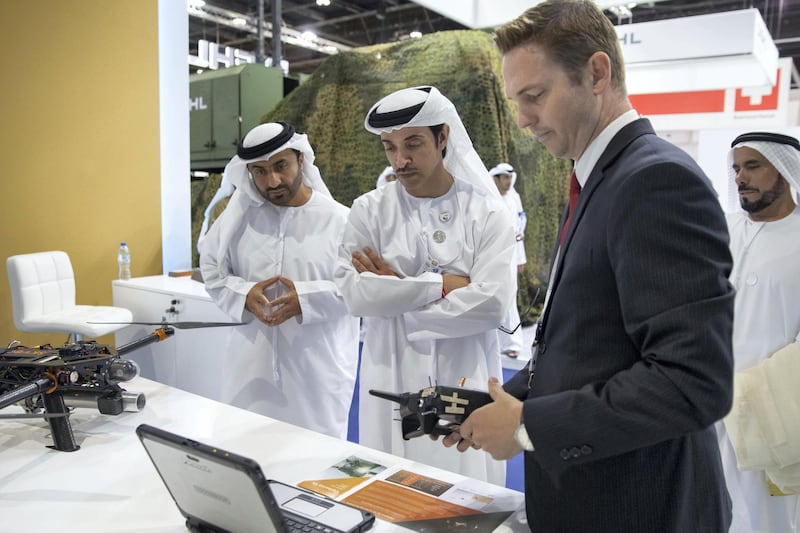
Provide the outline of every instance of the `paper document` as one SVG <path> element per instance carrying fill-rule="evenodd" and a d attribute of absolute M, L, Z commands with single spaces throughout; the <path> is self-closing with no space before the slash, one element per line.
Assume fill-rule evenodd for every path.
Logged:
<path fill-rule="evenodd" d="M 323 472 L 319 479 L 303 481 L 299 486 L 327 496 L 375 514 L 379 519 L 397 524 L 412 530 L 426 533 L 457 531 L 492 531 L 523 505 L 525 497 L 522 493 L 416 463 L 404 466 L 387 467 L 361 458 L 350 456 Z"/>

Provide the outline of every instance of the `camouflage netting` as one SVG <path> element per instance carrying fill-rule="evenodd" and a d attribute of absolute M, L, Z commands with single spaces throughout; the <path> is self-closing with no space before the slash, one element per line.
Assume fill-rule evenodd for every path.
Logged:
<path fill-rule="evenodd" d="M 519 176 L 516 185 L 528 217 L 525 243 L 528 262 L 520 279 L 519 306 L 525 324 L 537 317 L 544 295 L 550 254 L 556 237 L 558 222 L 567 194 L 568 164 L 551 157 L 529 134 L 516 126 L 515 113 L 503 93 L 500 57 L 490 35 L 481 31 L 453 31 L 435 33 L 419 39 L 362 48 L 333 56 L 323 62 L 311 77 L 280 102 L 278 106 L 264 117 L 264 122 L 282 120 L 292 123 L 300 131 L 306 132 L 316 155 L 316 162 L 333 196 L 343 204 L 350 205 L 356 197 L 374 188 L 377 177 L 387 164 L 379 139 L 365 130 L 363 124 L 365 113 L 378 99 L 395 90 L 415 85 L 434 85 L 455 104 L 478 152 L 488 169 L 500 162 L 508 162 L 514 166 Z M 193 234 L 195 243 L 204 207 L 214 192 L 212 188 L 201 195 L 205 200 L 194 217 Z M 541 287 L 536 303 L 531 302 Z"/>

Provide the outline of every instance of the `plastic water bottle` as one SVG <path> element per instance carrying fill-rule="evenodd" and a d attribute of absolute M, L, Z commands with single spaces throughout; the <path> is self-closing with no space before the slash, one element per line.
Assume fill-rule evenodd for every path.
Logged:
<path fill-rule="evenodd" d="M 131 260 L 130 252 L 126 242 L 121 242 L 118 252 L 118 262 L 119 270 L 118 276 L 120 280 L 127 280 L 131 279 L 131 270 L 130 266 Z"/>

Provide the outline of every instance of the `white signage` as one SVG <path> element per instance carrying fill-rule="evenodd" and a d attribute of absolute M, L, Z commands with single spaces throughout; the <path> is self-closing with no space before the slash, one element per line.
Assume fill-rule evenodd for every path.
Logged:
<path fill-rule="evenodd" d="M 231 47 L 218 45 L 218 43 L 206 41 L 207 40 L 198 40 L 198 55 L 189 55 L 189 65 L 204 69 L 208 69 L 212 70 L 245 64 L 256 63 L 256 55 L 252 52 Z M 282 60 L 280 65 L 284 73 L 288 75 L 289 67 L 288 61 Z M 272 57 L 266 59 L 265 66 L 272 66 Z"/>
<path fill-rule="evenodd" d="M 644 94 L 630 94 L 629 98 L 633 106 L 640 114 L 649 118 L 657 131 L 684 130 L 699 130 L 717 128 L 771 129 L 791 126 L 792 122 L 789 111 L 789 94 L 791 82 L 792 66 L 792 58 L 780 58 L 776 70 L 774 84 L 757 87 L 744 87 L 684 92 L 679 91 Z"/>
<path fill-rule="evenodd" d="M 775 85 L 778 59 L 778 51 L 757 8 L 744 10 L 616 26 L 626 67 L 627 86 L 630 93 L 652 93 L 771 85 Z"/>
<path fill-rule="evenodd" d="M 203 99 L 203 96 L 198 96 L 194 98 L 190 98 L 190 111 L 197 111 L 204 110 L 208 109 L 208 108 Z"/>

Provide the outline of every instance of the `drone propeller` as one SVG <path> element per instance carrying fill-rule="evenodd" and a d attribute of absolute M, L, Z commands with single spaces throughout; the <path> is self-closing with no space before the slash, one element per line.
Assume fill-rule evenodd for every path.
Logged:
<path fill-rule="evenodd" d="M 134 321 L 132 322 L 87 322 L 91 324 L 114 324 L 137 325 L 166 326 L 170 326 L 179 329 L 194 329 L 214 327 L 222 327 L 243 325 L 243 322 L 204 322 L 194 321 L 172 322 L 163 321 L 159 322 L 144 322 Z"/>

